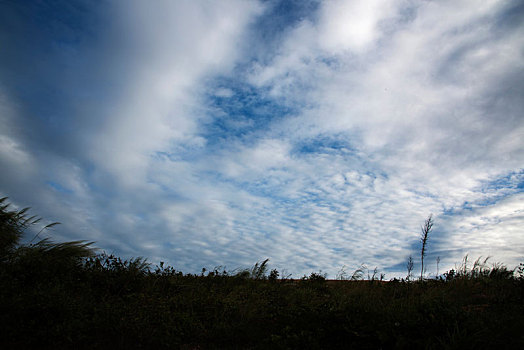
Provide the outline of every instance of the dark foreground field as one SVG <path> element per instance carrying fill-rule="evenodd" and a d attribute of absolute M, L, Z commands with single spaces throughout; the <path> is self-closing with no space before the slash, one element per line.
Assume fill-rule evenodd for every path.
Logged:
<path fill-rule="evenodd" d="M 25 227 L 15 215 L 4 207 L 1 214 L 0 251 L 0 349 L 49 348 L 89 348 L 120 349 L 148 348 L 193 349 L 306 349 L 311 348 L 404 349 L 524 349 L 524 280 L 521 275 L 500 266 L 491 268 L 479 267 L 448 274 L 448 280 L 407 282 L 353 281 L 325 281 L 321 275 L 313 274 L 299 281 L 278 279 L 275 271 L 268 276 L 259 264 L 251 270 L 233 274 L 222 271 L 215 271 L 194 275 L 185 275 L 169 267 L 151 268 L 139 259 L 123 261 L 116 257 L 103 255 L 88 256 L 93 253 L 88 246 L 78 242 L 59 244 L 43 241 L 30 245 L 21 245 L 17 242 Z"/>
<path fill-rule="evenodd" d="M 177 348 L 198 349 L 221 348 L 260 349 L 268 348 L 436 348 L 524 348 L 524 332 L 523 281 L 518 279 L 460 278 L 449 281 L 402 282 L 352 281 L 330 283 L 318 278 L 296 281 L 257 279 L 222 275 L 196 276 L 182 275 L 168 269 L 149 273 L 107 257 L 83 266 L 36 262 L 2 265 L 0 295 L 0 348 Z"/>

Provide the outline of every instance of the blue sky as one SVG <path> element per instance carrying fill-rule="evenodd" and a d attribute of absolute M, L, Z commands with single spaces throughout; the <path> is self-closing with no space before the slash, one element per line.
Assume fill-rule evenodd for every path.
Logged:
<path fill-rule="evenodd" d="M 524 9 L 521 1 L 130 1 L 5 1 L 0 4 L 0 191 L 18 206 L 29 206 L 46 220 L 62 222 L 48 234 L 56 240 L 90 240 L 107 252 L 125 257 L 144 256 L 154 263 L 163 261 L 186 273 L 221 265 L 233 270 L 269 258 L 271 267 L 299 276 L 321 270 L 333 278 L 344 265 L 349 272 L 362 264 L 387 272 L 387 277 L 404 276 L 409 254 L 418 262 L 420 226 L 431 212 L 436 224 L 428 246 L 427 275 L 436 273 L 436 256 L 440 256 L 440 272 L 452 268 L 464 257 L 490 256 L 513 267 L 524 260 Z"/>

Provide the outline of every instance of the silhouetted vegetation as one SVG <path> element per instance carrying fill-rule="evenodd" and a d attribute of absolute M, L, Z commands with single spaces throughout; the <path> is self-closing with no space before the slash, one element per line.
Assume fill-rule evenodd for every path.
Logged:
<path fill-rule="evenodd" d="M 251 269 L 230 272 L 220 268 L 198 274 L 185 274 L 163 263 L 154 267 L 141 258 L 126 260 L 102 253 L 97 254 L 87 242 L 55 243 L 45 239 L 36 243 L 20 244 L 20 237 L 39 219 L 27 216 L 27 210 L 11 210 L 3 198 L 0 202 L 0 348 L 92 348 L 257 349 L 348 348 L 368 349 L 391 348 L 437 349 L 448 348 L 524 348 L 523 328 L 524 324 L 524 264 L 511 271 L 501 264 L 488 264 L 488 259 L 477 259 L 470 267 L 466 257 L 460 266 L 445 273 L 443 279 L 411 281 L 395 279 L 386 283 L 376 269 L 364 276 L 366 267 L 362 266 L 350 276 L 342 269 L 339 280 L 328 280 L 320 271 L 296 280 L 282 278 L 277 270 L 268 271 L 268 260 L 258 263 Z"/>
<path fill-rule="evenodd" d="M 420 278 L 422 281 L 424 274 L 425 270 L 424 265 L 424 260 L 426 253 L 426 248 L 429 236 L 434 224 L 433 219 L 431 214 L 426 220 L 423 227 L 421 229 L 421 274 Z"/>

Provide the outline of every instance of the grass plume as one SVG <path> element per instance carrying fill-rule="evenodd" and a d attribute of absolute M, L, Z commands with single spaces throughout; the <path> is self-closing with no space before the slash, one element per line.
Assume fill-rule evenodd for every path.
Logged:
<path fill-rule="evenodd" d="M 428 218 L 426 220 L 423 227 L 421 227 L 421 273 L 420 277 L 421 281 L 423 279 L 423 275 L 425 271 L 424 268 L 424 260 L 426 253 L 426 246 L 428 241 L 429 235 L 432 229 L 434 224 L 432 216 L 432 214 L 430 214 Z"/>

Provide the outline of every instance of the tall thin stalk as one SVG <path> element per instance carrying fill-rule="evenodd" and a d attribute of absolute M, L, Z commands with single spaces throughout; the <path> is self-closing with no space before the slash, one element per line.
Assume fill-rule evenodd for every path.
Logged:
<path fill-rule="evenodd" d="M 421 234 L 421 241 L 422 245 L 421 250 L 421 274 L 420 279 L 422 280 L 423 279 L 424 267 L 424 259 L 426 252 L 426 247 L 428 239 L 429 234 L 431 231 L 434 223 L 433 221 L 432 214 L 430 214 L 428 218 L 425 222 L 423 227 L 421 229 L 422 233 Z"/>
<path fill-rule="evenodd" d="M 406 266 L 407 268 L 407 272 L 408 272 L 407 276 L 407 280 L 410 281 L 412 276 L 412 273 L 414 265 L 413 259 L 411 255 L 410 255 Z"/>

